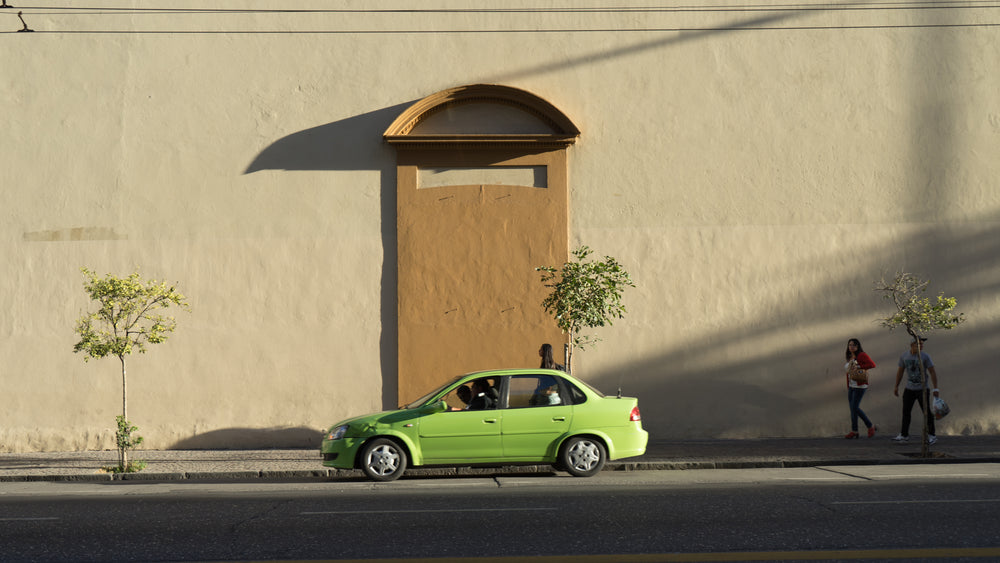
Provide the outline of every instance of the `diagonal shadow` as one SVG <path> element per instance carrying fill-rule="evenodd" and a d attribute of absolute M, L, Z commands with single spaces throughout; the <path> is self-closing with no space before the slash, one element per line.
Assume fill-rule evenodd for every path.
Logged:
<path fill-rule="evenodd" d="M 291 134 L 276 141 L 255 157 L 243 173 L 248 174 L 264 170 L 370 170 L 381 171 L 381 213 L 383 256 L 381 287 L 381 312 L 380 359 L 383 392 L 382 403 L 385 410 L 397 406 L 397 338 L 396 297 L 397 274 L 396 269 L 396 196 L 394 160 L 392 150 L 383 143 L 381 135 L 397 116 L 417 100 L 408 102 L 373 111 Z M 746 20 L 718 29 L 696 31 L 682 35 L 585 55 L 553 64 L 544 64 L 495 77 L 495 81 L 504 81 L 628 56 L 686 41 L 698 39 L 727 30 L 749 29 L 791 18 L 791 12 Z"/>
<path fill-rule="evenodd" d="M 842 433 L 848 421 L 842 351 L 848 338 L 859 337 L 878 365 L 862 407 L 886 433 L 899 431 L 899 400 L 891 392 L 898 357 L 907 347 L 909 337 L 902 331 L 890 333 L 874 321 L 891 313 L 891 307 L 873 291 L 873 283 L 885 268 L 896 268 L 901 254 L 892 246 L 860 248 L 857 255 L 869 257 L 856 270 L 839 274 L 831 271 L 828 282 L 818 285 L 805 295 L 771 304 L 768 317 L 717 330 L 702 342 L 665 343 L 660 354 L 587 376 L 598 388 L 610 393 L 620 386 L 626 395 L 640 397 L 640 404 L 658 397 L 663 404 L 644 408 L 643 426 L 658 438 L 748 438 L 782 436 L 819 436 Z M 926 225 L 907 242 L 917 250 L 904 269 L 931 279 L 931 293 L 941 291 L 958 298 L 960 310 L 971 320 L 950 333 L 935 333 L 927 349 L 938 364 L 942 387 L 951 405 L 962 405 L 948 417 L 944 432 L 967 434 L 1000 433 L 995 417 L 1000 404 L 1000 391 L 982 384 L 987 374 L 998 375 L 996 357 L 1000 344 L 1000 318 L 977 318 L 973 306 L 1000 293 L 1000 212 L 985 213 L 959 233 L 952 226 Z M 836 326 L 857 318 L 868 318 L 873 322 L 835 340 L 823 339 L 806 344 L 778 343 L 792 331 L 824 333 L 811 324 Z M 789 268 L 824 270 L 830 258 L 818 257 L 811 262 Z M 740 356 L 739 360 L 705 362 L 705 359 Z M 829 294 L 843 296 L 838 302 L 821 299 Z M 743 290 L 752 294 L 759 288 L 747 287 Z"/>
<path fill-rule="evenodd" d="M 545 63 L 508 73 L 501 73 L 491 79 L 499 82 L 520 79 L 531 76 L 556 72 L 578 66 L 595 64 L 666 47 L 676 44 L 703 39 L 716 34 L 755 29 L 796 17 L 802 17 L 802 13 L 787 12 L 782 14 L 778 14 L 734 22 L 725 25 L 704 29 L 679 29 L 675 31 L 676 35 L 651 41 L 639 43 L 605 51 L 599 51 L 570 58 L 566 60 L 553 63 Z M 650 30 L 652 34 L 663 30 Z"/>
<path fill-rule="evenodd" d="M 870 290 L 872 281 L 886 270 L 903 269 L 932 277 L 933 287 L 941 287 L 964 303 L 1000 292 L 1000 272 L 982 267 L 1000 254 L 1000 215 L 987 213 L 973 222 L 986 227 L 976 230 L 929 224 L 910 240 L 916 253 L 902 261 L 900 252 L 881 243 L 859 251 L 868 261 L 855 272 L 835 273 L 807 294 L 772 305 L 768 318 L 718 331 L 705 343 L 665 344 L 660 354 L 626 364 L 619 369 L 587 375 L 606 391 L 624 383 L 626 393 L 644 399 L 661 397 L 664 404 L 647 410 L 644 424 L 657 437 L 734 437 L 823 435 L 844 425 L 846 401 L 831 399 L 842 385 L 838 377 L 842 340 L 859 336 L 878 355 L 881 396 L 871 390 L 864 407 L 884 416 L 884 431 L 896 424 L 898 400 L 884 392 L 893 376 L 895 358 L 905 345 L 905 335 L 891 334 L 873 324 L 834 341 L 821 341 L 798 347 L 778 347 L 768 354 L 732 361 L 716 361 L 705 367 L 703 358 L 781 338 L 790 330 L 809 331 L 809 324 L 834 325 L 859 317 L 877 318 L 883 305 Z M 260 153 L 246 169 L 247 175 L 261 170 L 372 170 L 381 172 L 383 242 L 381 366 L 384 408 L 394 408 L 396 399 L 396 294 L 395 173 L 393 151 L 382 142 L 381 134 L 412 101 L 295 133 L 279 140 Z M 757 18 L 704 30 L 678 30 L 678 35 L 499 74 L 492 79 L 499 82 L 607 61 L 717 34 L 764 26 L 795 17 L 795 12 Z M 963 353 L 947 369 L 956 373 L 995 373 L 993 356 L 1000 347 L 1000 320 L 985 319 L 971 327 L 961 327 Z M 940 202 L 947 197 L 930 179 L 940 163 L 951 158 L 950 135 L 928 145 L 915 135 L 912 148 L 922 166 L 910 179 L 911 189 L 926 202 Z M 960 398 L 969 397 L 970 417 L 950 415 L 962 433 L 999 432 L 1000 428 L 977 426 L 976 413 L 995 410 L 1000 402 L 994 391 L 983 393 L 979 380 L 949 383 Z M 929 129 L 954 118 L 948 108 L 938 104 L 938 113 L 917 126 Z M 921 207 L 903 207 L 902 216 L 911 220 L 922 216 Z M 818 258 L 813 263 L 794 266 L 825 271 L 828 265 Z M 831 294 L 845 297 L 834 306 L 820 297 Z M 775 384 L 761 386 L 761 378 Z"/>

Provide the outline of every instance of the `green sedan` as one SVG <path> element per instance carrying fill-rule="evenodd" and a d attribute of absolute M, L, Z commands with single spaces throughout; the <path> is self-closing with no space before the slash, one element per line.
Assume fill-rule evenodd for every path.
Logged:
<path fill-rule="evenodd" d="M 398 410 L 356 417 L 334 424 L 325 434 L 320 449 L 324 466 L 342 469 L 361 468 L 369 478 L 378 481 L 390 481 L 399 478 L 409 466 L 457 466 L 547 463 L 576 476 L 592 476 L 600 471 L 607 460 L 643 455 L 649 434 L 641 427 L 641 418 L 636 398 L 606 396 L 581 380 L 560 371 L 537 369 L 511 369 L 477 372 L 458 377 Z"/>

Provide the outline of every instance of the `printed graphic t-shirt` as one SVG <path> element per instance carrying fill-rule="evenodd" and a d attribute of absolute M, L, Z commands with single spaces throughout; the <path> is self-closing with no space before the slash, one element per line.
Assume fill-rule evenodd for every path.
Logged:
<path fill-rule="evenodd" d="M 905 368 L 906 382 L 905 388 L 912 390 L 921 390 L 923 387 L 921 373 L 917 355 L 907 352 L 900 357 L 898 366 Z M 930 356 L 924 352 L 920 352 L 925 369 L 935 366 Z"/>

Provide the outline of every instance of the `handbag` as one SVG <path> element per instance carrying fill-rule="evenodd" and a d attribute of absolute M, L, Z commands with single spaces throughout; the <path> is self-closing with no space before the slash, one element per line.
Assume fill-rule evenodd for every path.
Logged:
<path fill-rule="evenodd" d="M 944 400 L 939 396 L 934 398 L 932 404 L 932 411 L 936 419 L 940 419 L 947 415 L 950 411 L 950 408 Z"/>
<path fill-rule="evenodd" d="M 848 375 L 851 380 L 860 385 L 865 385 L 869 383 L 869 379 L 867 370 L 861 368 L 855 360 L 851 360 L 848 371 Z"/>

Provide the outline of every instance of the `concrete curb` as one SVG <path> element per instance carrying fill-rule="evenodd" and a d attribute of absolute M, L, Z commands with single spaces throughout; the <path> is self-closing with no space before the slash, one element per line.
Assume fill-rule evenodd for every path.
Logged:
<path fill-rule="evenodd" d="M 341 479 L 366 479 L 360 470 L 317 469 L 313 470 L 235 470 L 113 474 L 109 473 L 32 475 L 12 475 L 0 476 L 0 482 L 102 482 L 125 481 L 160 482 L 188 481 L 223 482 L 268 481 L 299 481 Z M 1000 458 L 985 457 L 951 458 L 880 459 L 856 460 L 830 459 L 804 460 L 654 461 L 609 462 L 603 471 L 642 471 L 792 468 L 838 466 L 1000 463 Z M 480 476 L 485 477 L 518 474 L 553 474 L 557 471 L 548 465 L 525 465 L 521 466 L 486 467 L 450 467 L 410 468 L 404 477 L 435 477 Z"/>
<path fill-rule="evenodd" d="M 604 471 L 645 471 L 789 468 L 888 465 L 1000 463 L 1000 435 L 977 436 L 947 436 L 935 447 L 931 458 L 920 458 L 919 442 L 897 444 L 886 439 L 866 440 L 845 440 L 839 437 L 817 438 L 785 438 L 730 440 L 663 440 L 650 442 L 644 456 L 608 461 Z M 134 454 L 149 463 L 143 472 L 125 474 L 106 473 L 101 468 L 114 465 L 117 452 L 113 450 L 54 452 L 0 453 L 0 482 L 194 482 L 198 481 L 241 482 L 255 481 L 266 482 L 292 481 L 367 480 L 360 470 L 341 470 L 323 467 L 316 448 L 225 450 L 142 450 Z M 553 475 L 557 472 L 548 464 L 512 466 L 408 468 L 404 478 L 459 477 L 491 477 L 507 475 Z"/>

